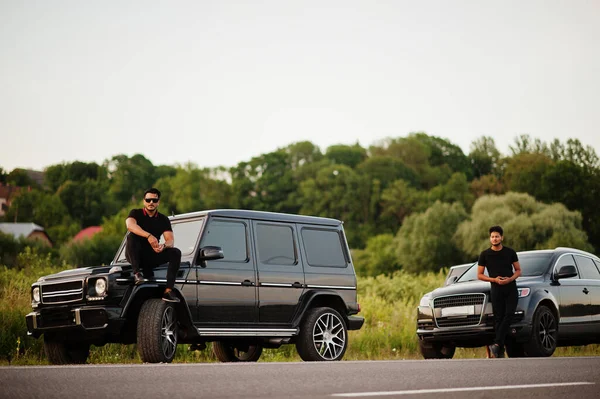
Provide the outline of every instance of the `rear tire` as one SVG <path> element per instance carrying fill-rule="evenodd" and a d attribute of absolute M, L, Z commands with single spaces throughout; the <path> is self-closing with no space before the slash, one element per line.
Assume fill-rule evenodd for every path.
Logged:
<path fill-rule="evenodd" d="M 438 342 L 424 342 L 423 340 L 419 340 L 419 348 L 422 355 L 424 359 L 451 359 L 454 355 L 456 347 L 450 343 Z"/>
<path fill-rule="evenodd" d="M 262 353 L 263 346 L 259 345 L 241 345 L 234 342 L 217 341 L 212 343 L 213 352 L 219 361 L 224 362 L 254 362 L 258 361 Z"/>
<path fill-rule="evenodd" d="M 178 330 L 177 325 L 176 310 L 174 306 L 160 299 L 150 299 L 143 303 L 138 317 L 137 334 L 137 339 L 138 351 L 143 362 L 154 363 L 171 363 L 176 353 L 177 343 L 177 336 Z"/>
<path fill-rule="evenodd" d="M 304 361 L 336 361 L 341 360 L 345 353 L 348 343 L 348 339 L 347 328 L 343 318 L 336 310 L 326 307 L 321 307 L 309 310 L 301 325 L 300 330 L 296 344 L 297 352 Z"/>
<path fill-rule="evenodd" d="M 69 342 L 55 340 L 48 336 L 44 336 L 44 349 L 49 362 L 54 365 L 75 364 L 85 364 L 89 356 L 90 343 L 67 343 Z"/>

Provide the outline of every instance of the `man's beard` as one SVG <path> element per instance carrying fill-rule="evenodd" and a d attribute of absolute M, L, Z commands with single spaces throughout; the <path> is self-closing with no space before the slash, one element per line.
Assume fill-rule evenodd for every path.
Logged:
<path fill-rule="evenodd" d="M 496 244 L 492 243 L 492 247 L 498 247 L 502 245 L 502 241 L 500 241 Z"/>

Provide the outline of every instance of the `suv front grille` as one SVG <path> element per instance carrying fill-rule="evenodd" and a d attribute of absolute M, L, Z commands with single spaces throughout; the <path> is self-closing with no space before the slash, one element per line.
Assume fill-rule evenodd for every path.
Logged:
<path fill-rule="evenodd" d="M 83 288 L 84 280 L 76 280 L 74 281 L 55 283 L 46 283 L 41 285 L 41 299 L 42 303 L 54 303 L 52 304 L 61 303 L 74 302 L 83 300 Z"/>
<path fill-rule="evenodd" d="M 485 301 L 485 294 L 462 294 L 435 298 L 433 302 L 435 321 L 438 327 L 461 327 L 476 326 L 480 323 Z"/>

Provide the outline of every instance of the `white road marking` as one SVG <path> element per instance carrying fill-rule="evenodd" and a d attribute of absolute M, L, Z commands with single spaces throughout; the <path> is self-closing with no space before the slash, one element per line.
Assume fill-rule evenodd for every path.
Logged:
<path fill-rule="evenodd" d="M 570 383 L 552 383 L 542 384 L 520 385 L 488 386 L 455 388 L 427 389 L 396 391 L 366 392 L 332 394 L 331 396 L 340 397 L 353 397 L 376 396 L 409 395 L 418 394 L 444 393 L 453 392 L 483 391 L 488 390 L 499 390 L 516 389 L 557 387 L 589 385 L 593 385 L 596 383 L 590 382 L 572 382 Z"/>

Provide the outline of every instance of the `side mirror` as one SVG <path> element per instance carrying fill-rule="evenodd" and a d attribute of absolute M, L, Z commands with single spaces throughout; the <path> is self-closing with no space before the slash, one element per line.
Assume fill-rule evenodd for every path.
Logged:
<path fill-rule="evenodd" d="M 573 265 L 567 265 L 561 267 L 556 275 L 556 279 L 570 278 L 578 275 L 576 267 Z"/>
<path fill-rule="evenodd" d="M 224 254 L 222 248 L 217 246 L 208 246 L 201 248 L 198 256 L 198 260 L 200 261 L 215 260 L 224 258 Z"/>

